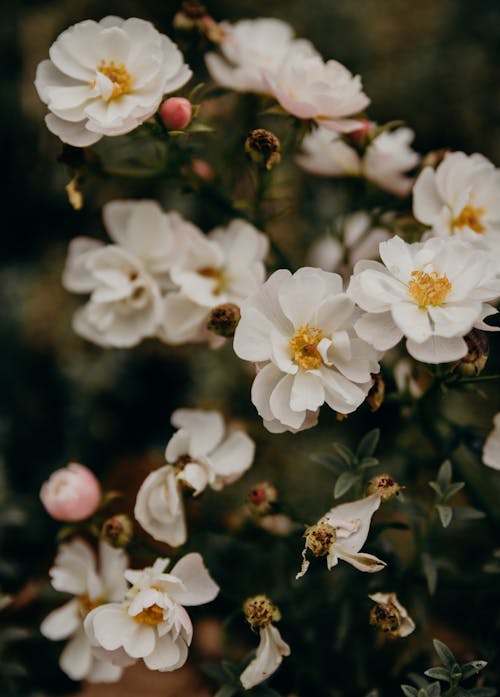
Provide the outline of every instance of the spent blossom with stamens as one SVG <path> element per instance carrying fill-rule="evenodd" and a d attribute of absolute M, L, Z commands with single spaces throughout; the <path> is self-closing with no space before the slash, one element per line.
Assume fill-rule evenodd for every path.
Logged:
<path fill-rule="evenodd" d="M 413 632 L 415 628 L 415 623 L 409 615 L 406 609 L 399 601 L 395 593 L 379 593 L 381 592 L 367 596 L 376 603 L 372 608 L 370 612 L 370 624 L 380 630 L 388 637 L 392 639 L 399 638 L 404 638 Z"/>
<path fill-rule="evenodd" d="M 211 51 L 205 55 L 206 64 L 211 76 L 219 85 L 242 92 L 268 93 L 269 89 L 263 75 L 273 73 L 288 52 L 299 49 L 312 55 L 316 52 L 308 41 L 294 38 L 294 31 L 290 25 L 283 21 L 275 18 L 243 19 L 233 24 L 222 22 L 218 25 L 223 35 L 219 46 L 223 56 Z"/>
<path fill-rule="evenodd" d="M 290 647 L 282 638 L 279 631 L 272 623 L 281 620 L 281 614 L 279 610 L 265 594 L 248 598 L 243 605 L 243 609 L 246 619 L 254 630 L 258 629 L 260 638 L 255 657 L 241 674 L 240 681 L 246 690 L 262 682 L 275 672 L 281 663 L 284 656 L 290 655 Z"/>
<path fill-rule="evenodd" d="M 109 15 L 100 21 L 86 20 L 70 27 L 61 34 L 50 48 L 50 60 L 43 60 L 37 67 L 35 85 L 41 99 L 48 107 L 50 112 L 46 117 L 47 128 L 64 142 L 74 146 L 86 147 L 95 143 L 104 135 L 115 136 L 130 132 L 156 112 L 164 95 L 180 88 L 189 80 L 192 74 L 176 44 L 156 30 L 151 23 L 137 18 L 124 19 Z"/>
<path fill-rule="evenodd" d="M 184 409 L 179 409 L 172 414 L 171 422 L 178 429 L 167 445 L 165 455 L 168 464 L 152 472 L 145 480 L 139 490 L 135 506 L 134 515 L 143 528 L 156 539 L 174 546 L 182 545 L 187 538 L 182 491 L 182 486 L 191 489 L 196 497 L 208 486 L 215 490 L 219 490 L 238 479 L 252 464 L 256 445 L 244 431 L 237 430 L 225 435 L 226 430 L 222 416 L 219 412 Z"/>
<path fill-rule="evenodd" d="M 361 122 L 353 117 L 368 106 L 370 99 L 363 93 L 360 75 L 354 77 L 351 72 L 337 60 L 324 61 L 320 56 L 299 48 L 288 52 L 278 67 L 270 73 L 264 73 L 269 92 L 286 111 L 300 119 L 312 119 L 329 131 L 346 132 L 358 130 Z"/>
<path fill-rule="evenodd" d="M 372 261 L 361 261 L 356 264 L 347 293 L 367 313 L 354 324 L 356 331 L 360 337 L 382 351 L 392 348 L 405 336 L 407 350 L 415 359 L 429 363 L 440 363 L 454 361 L 466 355 L 468 348 L 464 337 L 473 327 L 488 331 L 497 330 L 483 321 L 485 317 L 495 313 L 496 309 L 487 303 L 500 295 L 500 281 L 496 274 L 496 263 L 486 252 L 456 238 L 433 238 L 424 242 L 409 244 L 397 236 L 380 244 L 380 254 L 383 264 Z"/>
<path fill-rule="evenodd" d="M 412 188 L 413 180 L 407 173 L 419 163 L 419 155 L 409 147 L 415 135 L 411 129 L 403 127 L 390 131 L 383 131 L 372 139 L 362 154 L 339 135 L 324 128 L 319 127 L 305 137 L 302 146 L 302 151 L 296 158 L 298 164 L 306 171 L 316 175 L 336 177 L 364 177 L 384 190 L 397 196 L 406 196 Z M 376 124 L 370 124 L 372 129 L 376 129 Z"/>
<path fill-rule="evenodd" d="M 307 559 L 308 550 L 316 557 L 326 557 L 328 570 L 338 564 L 339 559 L 344 560 L 359 570 L 370 573 L 381 571 L 387 564 L 375 556 L 360 551 L 367 539 L 372 516 L 379 507 L 381 502 L 381 497 L 377 494 L 373 494 L 365 498 L 352 502 L 339 505 L 333 508 L 320 519 L 317 524 L 307 527 L 304 535 L 305 542 L 302 567 L 296 578 L 301 578 L 307 571 L 310 563 Z"/>
<path fill-rule="evenodd" d="M 432 227 L 430 235 L 444 237 L 452 236 L 466 241 L 491 252 L 497 263 L 497 270 L 500 270 L 500 198 L 498 194 L 500 187 L 500 170 L 481 154 L 476 153 L 469 156 L 462 152 L 455 152 L 447 154 L 437 168 L 427 167 L 421 172 L 414 186 L 413 213 L 418 220 Z"/>
<path fill-rule="evenodd" d="M 65 604 L 48 615 L 42 623 L 41 632 L 44 636 L 52 640 L 70 639 L 60 655 L 59 663 L 62 670 L 73 680 L 88 680 L 92 682 L 113 682 L 119 680 L 123 669 L 93 655 L 90 643 L 83 627 L 84 619 L 93 608 L 111 601 L 121 602 L 125 596 L 127 585 L 123 575 L 129 562 L 127 556 L 122 549 L 114 549 L 101 540 L 99 547 L 99 568 L 93 549 L 81 538 L 76 538 L 60 546 L 54 565 L 49 571 L 52 585 L 57 591 L 68 593 L 75 596 Z"/>
<path fill-rule="evenodd" d="M 207 326 L 212 308 L 230 303 L 238 305 L 261 286 L 265 277 L 265 267 L 263 261 L 268 251 L 268 238 L 247 222 L 236 219 L 225 228 L 217 228 L 206 235 L 193 226 L 184 235 L 187 251 L 177 259 L 171 270 L 171 279 L 178 289 L 167 294 L 164 300 L 159 337 L 167 343 L 175 345 L 190 342 L 211 341 L 214 346 L 224 340 L 208 331 Z"/>
<path fill-rule="evenodd" d="M 277 270 L 255 295 L 249 298 L 241 307 L 241 318 L 234 336 L 234 349 L 239 358 L 258 363 L 258 371 L 252 387 L 252 400 L 267 429 L 273 432 L 298 431 L 316 424 L 314 416 L 324 401 L 335 411 L 345 414 L 353 412 L 363 403 L 372 383 L 371 373 L 378 373 L 377 352 L 356 336 L 353 327 L 357 314 L 354 303 L 343 291 L 341 276 L 317 269 L 304 267 L 292 275 L 288 270 Z"/>
<path fill-rule="evenodd" d="M 108 245 L 88 237 L 77 237 L 71 242 L 63 276 L 63 284 L 70 292 L 91 294 L 89 301 L 75 313 L 73 324 L 75 331 L 86 339 L 105 347 L 132 347 L 144 338 L 155 335 L 161 318 L 162 308 L 162 290 L 172 287 L 169 272 L 172 265 L 182 254 L 185 247 L 185 238 L 192 226 L 175 212 L 164 213 L 155 201 L 110 201 L 103 209 L 104 224 L 113 244 Z"/>
<path fill-rule="evenodd" d="M 153 566 L 140 570 L 126 570 L 125 577 L 130 584 L 123 602 L 108 603 L 93 609 L 85 619 L 85 630 L 92 645 L 94 654 L 119 666 L 129 665 L 142 658 L 149 670 L 172 671 L 182 666 L 186 661 L 193 631 L 192 624 L 185 607 L 208 603 L 217 596 L 219 588 L 210 575 L 198 553 L 190 553 L 179 560 L 170 573 L 164 573 L 171 560 L 158 557 Z"/>

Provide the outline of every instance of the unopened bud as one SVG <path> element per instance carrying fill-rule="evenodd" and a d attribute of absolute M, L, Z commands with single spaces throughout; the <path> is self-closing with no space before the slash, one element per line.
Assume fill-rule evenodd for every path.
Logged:
<path fill-rule="evenodd" d="M 381 407 L 384 400 L 385 394 L 385 384 L 381 374 L 381 372 L 372 375 L 374 382 L 368 393 L 366 400 L 371 412 L 375 412 Z"/>
<path fill-rule="evenodd" d="M 355 147 L 364 147 L 367 143 L 371 135 L 372 135 L 373 127 L 369 120 L 365 119 L 358 119 L 359 126 L 357 129 L 350 132 L 347 135 L 348 138 Z"/>
<path fill-rule="evenodd" d="M 264 167 L 266 170 L 270 170 L 274 165 L 279 163 L 281 159 L 280 151 L 281 147 L 280 141 L 274 133 L 265 129 L 254 129 L 249 133 L 245 143 L 245 150 L 252 160 L 257 164 Z"/>
<path fill-rule="evenodd" d="M 380 496 L 383 503 L 391 499 L 399 493 L 403 489 L 389 474 L 380 474 L 372 478 L 368 483 L 367 490 L 367 494 L 370 495 L 376 494 Z"/>
<path fill-rule="evenodd" d="M 205 15 L 206 15 L 207 11 L 205 6 L 197 0 L 183 0 L 181 7 L 181 11 L 187 16 L 192 19 L 199 19 Z"/>
<path fill-rule="evenodd" d="M 268 626 L 273 622 L 281 620 L 281 614 L 277 606 L 273 604 L 269 598 L 265 595 L 261 594 L 246 599 L 243 605 L 243 611 L 247 620 L 253 628 L 263 628 Z"/>
<path fill-rule="evenodd" d="M 332 545 L 336 539 L 336 533 L 334 528 L 327 523 L 320 523 L 307 527 L 304 535 L 305 541 L 306 539 L 305 550 L 309 549 L 315 557 L 326 556 L 329 552 Z"/>
<path fill-rule="evenodd" d="M 80 177 L 77 173 L 65 187 L 68 199 L 70 204 L 74 210 L 81 210 L 83 206 L 84 202 L 83 194 L 79 188 Z"/>
<path fill-rule="evenodd" d="M 421 165 L 422 169 L 429 166 L 435 168 L 442 162 L 450 150 L 445 148 L 444 148 L 433 151 L 427 153 L 422 160 Z"/>
<path fill-rule="evenodd" d="M 192 108 L 191 103 L 187 99 L 179 97 L 172 97 L 167 99 L 161 104 L 159 113 L 162 121 L 166 128 L 170 130 L 182 130 L 188 126 L 192 117 Z"/>
<path fill-rule="evenodd" d="M 233 303 L 224 303 L 212 309 L 207 322 L 207 329 L 219 336 L 225 337 L 229 337 L 233 336 L 240 319 L 241 315 L 239 307 Z"/>
<path fill-rule="evenodd" d="M 101 531 L 101 539 L 102 539 L 113 547 L 118 548 L 122 548 L 127 546 L 131 540 L 133 535 L 133 524 L 129 516 L 122 514 L 118 514 L 109 518 L 103 523 Z"/>
<path fill-rule="evenodd" d="M 267 481 L 257 483 L 247 492 L 247 503 L 252 513 L 259 515 L 265 515 L 270 512 L 273 506 L 278 501 L 278 490 L 273 484 Z"/>
<path fill-rule="evenodd" d="M 369 621 L 371 625 L 376 627 L 388 635 L 394 637 L 398 636 L 402 620 L 400 613 L 395 605 L 391 602 L 386 602 L 384 603 L 378 603 L 371 608 Z"/>
<path fill-rule="evenodd" d="M 214 173 L 213 169 L 209 163 L 205 160 L 197 158 L 194 158 L 191 162 L 191 167 L 193 172 L 201 179 L 208 182 L 214 179 Z"/>
<path fill-rule="evenodd" d="M 472 329 L 464 338 L 468 348 L 467 355 L 455 363 L 453 370 L 463 376 L 471 377 L 479 375 L 485 369 L 489 354 L 489 341 L 486 333 L 477 329 Z"/>

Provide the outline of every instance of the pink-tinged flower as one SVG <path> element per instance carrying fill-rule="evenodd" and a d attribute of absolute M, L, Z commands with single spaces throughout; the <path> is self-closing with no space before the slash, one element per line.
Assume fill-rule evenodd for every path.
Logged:
<path fill-rule="evenodd" d="M 176 546 L 183 545 L 187 538 L 182 487 L 190 488 L 195 496 L 201 493 L 208 486 L 217 491 L 237 480 L 252 464 L 256 445 L 247 434 L 239 430 L 227 434 L 222 416 L 219 412 L 188 409 L 180 409 L 173 412 L 171 421 L 178 429 L 167 444 L 165 455 L 168 464 L 152 472 L 143 482 L 138 492 L 134 514 L 141 526 L 157 540 Z"/>
<path fill-rule="evenodd" d="M 167 129 L 172 130 L 182 130 L 188 126 L 192 117 L 192 106 L 188 99 L 177 97 L 171 97 L 163 102 L 160 107 L 160 118 Z"/>
<path fill-rule="evenodd" d="M 49 614 L 43 621 L 40 629 L 42 634 L 49 639 L 56 641 L 69 639 L 60 656 L 59 663 L 62 670 L 73 680 L 88 680 L 92 682 L 116 682 L 121 676 L 123 669 L 93 656 L 91 646 L 83 627 L 84 618 L 94 608 L 101 604 L 113 601 L 122 601 L 125 595 L 127 585 L 123 575 L 129 562 L 127 556 L 122 549 L 115 549 L 101 541 L 99 547 L 99 565 L 92 548 L 82 539 L 77 538 L 60 546 L 54 565 L 49 572 L 52 585 L 57 591 L 72 594 L 73 598 Z"/>
<path fill-rule="evenodd" d="M 398 128 L 392 131 L 384 131 L 371 140 L 362 154 L 339 136 L 324 128 L 318 128 L 303 139 L 302 151 L 296 158 L 299 165 L 306 171 L 319 176 L 344 177 L 364 177 L 379 187 L 397 196 L 406 196 L 412 188 L 413 178 L 406 174 L 419 163 L 419 155 L 409 147 L 414 138 L 414 132 L 408 128 Z M 377 124 L 370 124 L 373 130 Z"/>
<path fill-rule="evenodd" d="M 66 467 L 56 470 L 42 486 L 40 492 L 40 498 L 47 512 L 56 520 L 69 522 L 82 520 L 92 515 L 98 508 L 101 497 L 101 486 L 94 474 L 86 467 L 77 463 L 69 463 Z"/>
<path fill-rule="evenodd" d="M 497 267 L 500 271 L 500 170 L 481 154 L 476 153 L 469 156 L 462 152 L 455 152 L 447 154 L 435 171 L 432 167 L 426 167 L 419 176 L 415 184 L 413 192 L 414 197 L 413 210 L 415 217 L 420 221 L 432 227 L 430 234 L 434 236 L 445 237 L 451 236 L 468 242 L 489 252 Z"/>
<path fill-rule="evenodd" d="M 488 435 L 483 446 L 482 459 L 484 464 L 496 470 L 500 470 L 500 412 L 494 416 L 493 423 L 494 426 L 492 430 Z"/>
<path fill-rule="evenodd" d="M 98 141 L 103 135 L 116 136 L 130 132 L 156 112 L 164 95 L 180 88 L 189 80 L 192 74 L 176 44 L 156 30 L 151 23 L 137 18 L 123 19 L 109 15 L 100 21 L 86 20 L 70 27 L 61 34 L 50 48 L 50 59 L 40 63 L 37 68 L 35 85 L 41 99 L 48 107 L 50 112 L 46 117 L 47 128 L 64 142 L 74 146 L 86 147 Z"/>
<path fill-rule="evenodd" d="M 314 119 L 320 125 L 329 130 L 339 132 L 348 132 L 357 130 L 360 126 L 359 120 L 351 118 L 367 107 L 371 100 L 363 92 L 360 76 L 354 76 L 347 68 L 337 61 L 331 60 L 324 62 L 321 57 L 302 50 L 291 50 L 283 59 L 282 64 L 271 73 L 265 73 L 268 90 L 286 111 L 301 119 Z"/>
<path fill-rule="evenodd" d="M 500 280 L 496 274 L 496 263 L 486 252 L 456 238 L 433 238 L 421 243 L 408 244 L 396 236 L 380 245 L 380 254 L 383 264 L 373 261 L 361 261 L 356 264 L 347 293 L 367 313 L 355 323 L 355 329 L 359 336 L 382 352 L 394 346 L 405 336 L 407 350 L 415 359 L 429 363 L 441 363 L 457 360 L 466 355 L 468 348 L 463 337 L 473 328 L 495 331 L 495 327 L 486 324 L 482 319 L 496 312 L 495 308 L 487 303 L 500 296 Z"/>
<path fill-rule="evenodd" d="M 344 414 L 352 413 L 362 404 L 372 384 L 371 374 L 378 372 L 378 353 L 354 334 L 354 323 L 358 315 L 353 301 L 344 293 L 341 276 L 305 266 L 292 275 L 288 270 L 278 270 L 267 280 L 259 291 L 241 305 L 241 318 L 234 335 L 234 349 L 239 358 L 258 363 L 258 371 L 252 387 L 252 400 L 263 420 L 266 428 L 272 432 L 297 431 L 314 426 L 316 413 L 324 401 L 337 412 Z"/>
<path fill-rule="evenodd" d="M 316 557 L 326 557 L 328 570 L 337 565 L 339 560 L 343 560 L 363 572 L 374 573 L 380 571 L 385 567 L 386 563 L 374 556 L 360 551 L 366 541 L 369 531 L 372 516 L 379 507 L 381 502 L 381 497 L 376 493 L 362 499 L 334 507 L 319 520 L 317 524 L 308 527 L 304 535 L 306 541 L 303 552 L 303 561 L 301 570 L 295 578 L 301 578 L 307 571 L 310 563 L 306 557 L 308 550 Z"/>
<path fill-rule="evenodd" d="M 278 68 L 286 54 L 290 51 L 302 50 L 314 55 L 315 50 L 308 41 L 294 38 L 294 32 L 291 26 L 282 20 L 271 18 L 242 19 L 234 24 L 222 21 L 219 25 L 223 37 L 220 43 L 221 56 L 213 52 L 207 53 L 205 57 L 206 65 L 213 80 L 222 86 L 242 92 L 268 93 L 269 89 L 264 74 L 271 74 Z"/>
<path fill-rule="evenodd" d="M 119 666 L 129 665 L 142 658 L 149 670 L 172 671 L 182 666 L 186 661 L 193 631 L 191 620 L 184 606 L 200 605 L 211 601 L 217 596 L 219 589 L 206 568 L 200 555 L 196 553 L 190 553 L 179 560 L 170 573 L 164 573 L 170 560 L 158 558 L 153 566 L 140 570 L 127 570 L 124 577 L 131 584 L 124 601 L 104 604 L 97 607 L 87 615 L 84 625 L 95 656 Z"/>

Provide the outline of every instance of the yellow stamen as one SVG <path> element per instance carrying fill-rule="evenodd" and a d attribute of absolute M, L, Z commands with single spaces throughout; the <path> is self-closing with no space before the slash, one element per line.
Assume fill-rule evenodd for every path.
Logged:
<path fill-rule="evenodd" d="M 292 360 L 299 366 L 304 369 L 317 369 L 322 364 L 323 360 L 317 348 L 317 346 L 323 338 L 323 330 L 307 325 L 300 326 L 289 341 L 289 346 L 292 356 Z"/>
<path fill-rule="evenodd" d="M 430 305 L 433 306 L 438 306 L 442 304 L 449 293 L 452 289 L 452 285 L 445 274 L 441 275 L 436 272 L 428 273 L 416 270 L 411 273 L 412 278 L 408 285 L 409 292 L 420 308 L 425 308 Z"/>
<path fill-rule="evenodd" d="M 225 282 L 224 276 L 222 270 L 211 267 L 204 267 L 197 270 L 197 273 L 203 277 L 212 279 L 217 282 L 213 292 L 216 295 L 221 293 L 224 288 Z"/>
<path fill-rule="evenodd" d="M 481 222 L 481 219 L 485 212 L 483 208 L 466 205 L 457 218 L 453 221 L 452 225 L 459 228 L 468 227 L 478 234 L 484 233 L 485 228 Z"/>
<path fill-rule="evenodd" d="M 113 88 L 111 96 L 106 100 L 108 101 L 129 93 L 132 91 L 132 77 L 127 70 L 123 62 L 117 65 L 113 61 L 107 62 L 102 59 L 97 69 L 97 70 L 106 76 L 113 84 Z M 95 80 L 89 84 L 92 89 L 95 85 Z"/>
<path fill-rule="evenodd" d="M 92 600 L 85 594 L 78 597 L 79 607 L 79 613 L 81 618 L 84 619 L 90 611 L 97 607 L 103 603 L 103 601 L 98 599 Z"/>
<path fill-rule="evenodd" d="M 133 618 L 136 622 L 153 626 L 157 626 L 159 624 L 164 621 L 164 610 L 154 603 L 153 605 L 149 607 L 144 609 L 138 614 Z"/>

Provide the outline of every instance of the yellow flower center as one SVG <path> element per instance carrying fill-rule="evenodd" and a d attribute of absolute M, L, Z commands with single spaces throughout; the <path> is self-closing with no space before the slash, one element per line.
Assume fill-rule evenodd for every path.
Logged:
<path fill-rule="evenodd" d="M 307 325 L 300 326 L 289 341 L 289 347 L 292 355 L 292 359 L 297 365 L 306 370 L 319 368 L 323 360 L 317 347 L 319 343 L 323 338 L 323 330 Z"/>
<path fill-rule="evenodd" d="M 453 222 L 453 226 L 459 228 L 468 227 L 478 234 L 484 233 L 485 228 L 481 221 L 481 219 L 485 212 L 483 208 L 466 205 L 463 209 L 460 214 Z"/>
<path fill-rule="evenodd" d="M 274 621 L 279 621 L 281 617 L 281 614 L 279 610 L 270 600 L 266 595 L 262 594 L 253 597 L 247 598 L 244 603 L 243 607 L 243 611 L 248 622 L 254 627 L 266 627 Z"/>
<path fill-rule="evenodd" d="M 153 605 L 149 607 L 144 609 L 137 615 L 133 618 L 136 622 L 148 625 L 155 626 L 159 624 L 164 621 L 164 610 L 154 603 Z"/>
<path fill-rule="evenodd" d="M 436 272 L 428 273 L 416 270 L 411 273 L 412 278 L 408 285 L 409 292 L 420 308 L 425 308 L 430 305 L 433 306 L 438 306 L 442 304 L 449 293 L 452 289 L 452 285 L 445 274 L 441 275 Z"/>
<path fill-rule="evenodd" d="M 222 270 L 211 267 L 204 267 L 197 270 L 198 274 L 206 278 L 212 279 L 217 282 L 212 292 L 216 295 L 220 294 L 224 288 L 226 281 L 223 274 Z"/>
<path fill-rule="evenodd" d="M 103 603 L 103 601 L 98 599 L 91 600 L 88 595 L 84 594 L 85 595 L 78 596 L 77 599 L 79 603 L 79 613 L 81 618 L 84 619 L 90 611 L 94 609 Z"/>
<path fill-rule="evenodd" d="M 117 98 L 132 91 L 132 77 L 127 70 L 123 62 L 117 65 L 114 61 L 107 62 L 102 59 L 97 69 L 97 70 L 108 78 L 113 84 L 113 89 L 111 94 L 107 101 Z M 95 80 L 89 84 L 92 89 L 95 85 Z"/>

